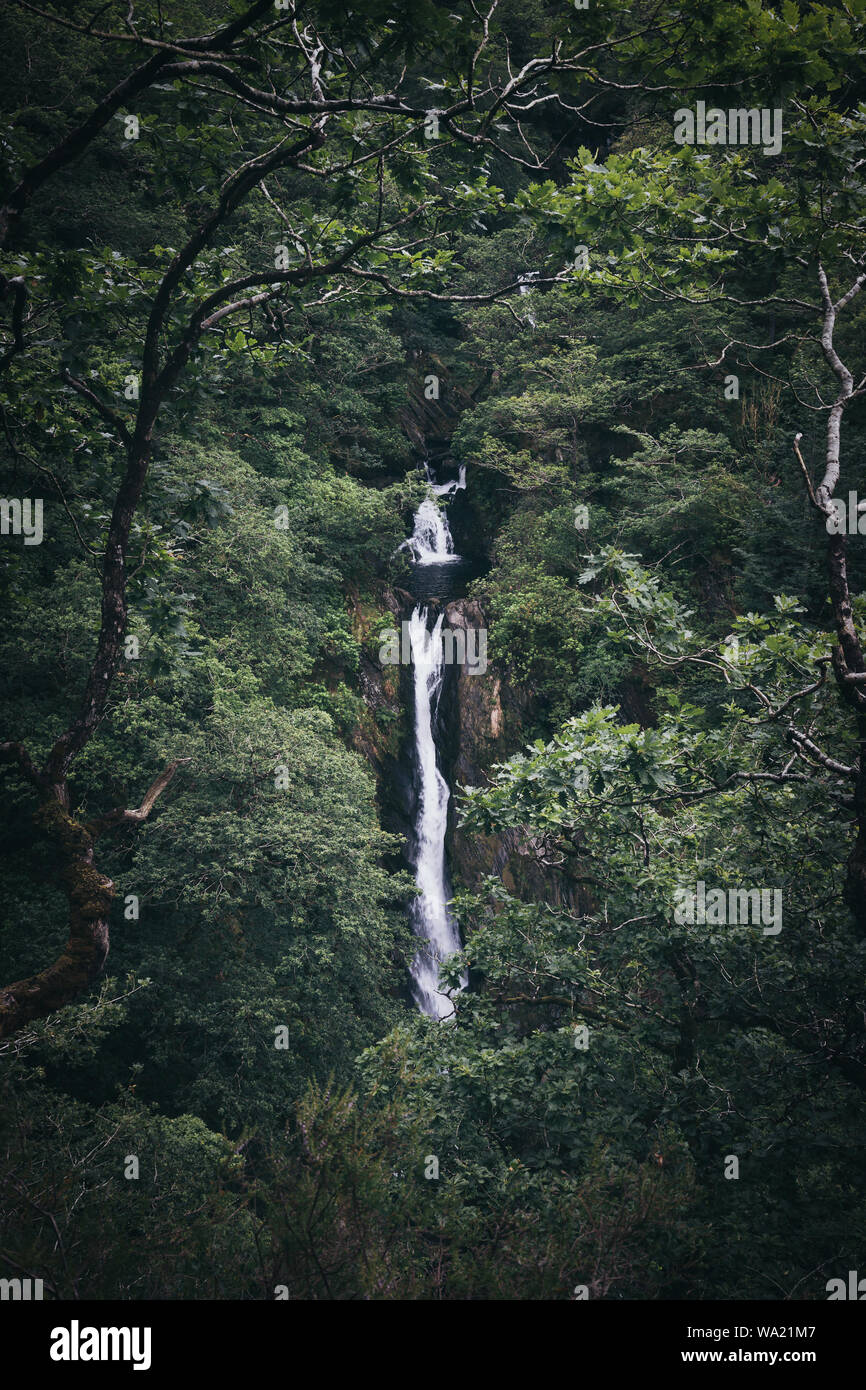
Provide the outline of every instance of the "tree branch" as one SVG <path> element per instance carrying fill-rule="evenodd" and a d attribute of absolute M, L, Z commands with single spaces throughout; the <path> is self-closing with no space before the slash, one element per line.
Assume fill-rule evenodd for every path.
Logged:
<path fill-rule="evenodd" d="M 123 824 L 139 824 L 147 819 L 157 799 L 172 780 L 178 767 L 190 762 L 188 757 L 174 760 L 158 775 L 144 797 L 140 806 L 134 809 L 117 808 L 104 816 L 95 818 L 87 823 L 87 831 L 94 839 L 105 830 Z"/>
<path fill-rule="evenodd" d="M 107 423 L 111 424 L 124 446 L 129 449 L 131 443 L 131 436 L 123 419 L 105 403 L 84 383 L 72 376 L 67 367 L 61 371 L 62 379 L 80 395 L 92 405 Z"/>

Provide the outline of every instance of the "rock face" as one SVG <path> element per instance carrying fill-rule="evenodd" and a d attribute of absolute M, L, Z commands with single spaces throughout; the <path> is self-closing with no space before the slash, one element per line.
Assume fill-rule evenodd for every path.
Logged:
<path fill-rule="evenodd" d="M 490 666 L 484 673 L 462 664 L 456 668 L 457 735 L 453 775 L 457 782 L 473 785 L 483 781 L 483 769 L 505 755 L 505 714 L 502 701 L 502 680 Z M 486 621 L 479 603 L 474 600 L 462 599 L 446 604 L 445 621 L 452 629 L 467 632 L 472 629 L 486 632 Z"/>
<path fill-rule="evenodd" d="M 483 674 L 461 665 L 455 668 L 449 691 L 448 726 L 452 736 L 449 741 L 450 781 L 456 795 L 452 796 L 449 847 L 453 876 L 474 890 L 486 875 L 499 875 L 510 892 L 574 910 L 578 907 L 578 893 L 568 879 L 537 860 L 530 835 L 513 828 L 496 835 L 465 834 L 458 826 L 454 803 L 459 799 L 459 785 L 482 785 L 488 781 L 488 769 L 517 751 L 525 741 L 525 720 L 531 693 L 504 680 L 491 664 Z M 476 600 L 460 599 L 445 606 L 446 622 L 454 629 L 486 629 L 486 619 Z"/>
<path fill-rule="evenodd" d="M 530 832 L 511 828 L 495 835 L 467 834 L 458 825 L 459 786 L 485 785 L 492 765 L 505 760 L 524 745 L 532 691 L 510 683 L 492 663 L 483 671 L 465 664 L 448 665 L 439 711 L 444 771 L 452 789 L 447 847 L 454 888 L 477 889 L 487 875 L 497 875 L 515 895 L 580 911 L 580 893 L 565 875 L 539 861 Z M 382 827 L 406 838 L 411 832 L 412 787 L 406 759 L 406 740 L 411 738 L 412 669 L 401 665 L 383 667 L 370 652 L 370 639 L 384 612 L 392 614 L 395 628 L 411 614 L 415 600 L 403 589 L 382 586 L 367 603 L 355 592 L 349 595 L 354 631 L 367 648 L 361 652 L 357 684 L 366 708 L 353 736 L 353 746 L 368 760 L 377 778 Z M 453 630 L 465 632 L 488 629 L 484 612 L 477 600 L 463 598 L 444 604 L 445 622 Z M 440 606 L 436 599 L 429 601 L 434 611 Z M 478 650 L 472 641 L 466 641 L 470 651 Z"/>
<path fill-rule="evenodd" d="M 362 644 L 357 677 L 358 689 L 365 707 L 352 736 L 352 745 L 370 764 L 376 777 L 381 822 L 384 829 L 405 837 L 409 834 L 409 806 L 411 793 L 401 755 L 408 728 L 409 690 L 405 668 L 398 665 L 383 667 L 371 652 L 383 625 L 383 613 L 391 614 L 390 623 L 398 628 L 412 598 L 404 591 L 383 585 L 365 600 L 354 589 L 347 594 L 354 634 Z M 402 867 L 395 859 L 394 868 Z"/>
<path fill-rule="evenodd" d="M 434 353 L 413 352 L 412 357 L 413 370 L 409 383 L 408 401 L 401 415 L 401 423 L 408 438 L 422 456 L 448 448 L 462 410 L 473 403 L 474 398 L 452 374 L 446 364 Z"/>
<path fill-rule="evenodd" d="M 383 776 L 385 760 L 391 755 L 391 736 L 383 730 L 387 723 L 397 725 L 402 718 L 403 713 L 400 694 L 400 682 L 362 651 L 358 671 L 358 687 L 370 717 L 363 717 L 353 735 L 353 745 L 372 765 L 379 779 Z"/>

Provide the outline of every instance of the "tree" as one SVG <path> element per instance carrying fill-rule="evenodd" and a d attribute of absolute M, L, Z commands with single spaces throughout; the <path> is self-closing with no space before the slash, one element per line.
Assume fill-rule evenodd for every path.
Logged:
<path fill-rule="evenodd" d="M 494 127 L 503 116 L 516 124 L 505 156 L 529 167 L 542 168 L 520 125 L 545 103 L 563 104 L 556 80 L 586 82 L 591 102 L 596 62 L 631 38 L 624 10 L 611 35 L 601 18 L 580 29 L 571 16 L 548 24 L 541 53 L 516 66 L 495 27 L 496 3 L 484 14 L 472 3 L 448 16 L 431 4 L 411 5 L 395 19 L 389 5 L 366 7 L 362 25 L 325 3 L 314 14 L 258 2 L 221 28 L 186 39 L 169 32 L 157 5 L 117 29 L 98 27 L 104 10 L 86 21 L 19 2 L 19 9 L 94 47 L 100 68 L 129 50 L 146 59 L 110 90 L 61 141 L 14 176 L 4 202 L 3 232 L 15 234 L 2 287 L 11 303 L 10 331 L 1 362 L 7 373 L 6 441 L 17 467 L 53 472 L 36 460 L 76 437 L 79 448 L 108 445 L 105 468 L 121 468 L 104 534 L 85 541 L 79 517 L 71 517 L 85 549 L 101 551 L 101 612 L 98 640 L 76 714 L 36 758 L 19 738 L 2 742 L 0 756 L 38 794 L 38 823 L 52 838 L 70 912 L 67 948 L 51 966 L 0 990 L 0 1032 L 8 1032 L 66 1002 L 96 977 L 106 958 L 113 883 L 96 865 L 96 839 L 111 827 L 144 821 L 177 772 L 176 760 L 155 774 L 139 805 L 82 820 L 73 813 L 69 773 L 100 724 L 122 653 L 127 624 L 130 546 L 161 416 L 183 406 L 183 374 L 206 376 L 210 343 L 268 361 L 290 330 L 293 303 L 365 302 L 371 293 L 458 303 L 461 297 L 428 287 L 451 267 L 448 229 L 500 201 L 485 175 L 484 158 L 503 149 Z M 23 218 L 48 185 L 88 152 L 133 99 L 142 110 L 134 119 L 135 171 L 154 197 L 170 193 L 179 248 L 152 247 L 138 257 L 117 249 L 70 252 L 56 260 L 29 245 Z M 442 107 L 430 112 L 426 60 L 441 79 Z M 250 208 L 254 195 L 263 199 L 267 247 Z M 484 303 L 516 289 L 514 283 L 462 299 Z M 134 411 L 110 399 L 124 379 Z M 182 191 L 190 178 L 203 181 L 194 194 Z M 59 396 L 45 386 L 59 378 L 65 387 Z"/>
<path fill-rule="evenodd" d="M 801 410 L 825 419 L 821 478 L 813 482 L 801 451 L 802 430 L 792 445 L 812 505 L 827 533 L 827 588 L 835 637 L 828 650 L 839 696 L 854 721 L 859 746 L 849 771 L 855 836 L 848 860 L 845 900 L 862 930 L 866 929 L 866 672 L 849 579 L 847 526 L 837 520 L 846 507 L 835 494 L 843 484 L 842 421 L 866 391 L 866 368 L 849 365 L 855 342 L 839 345 L 840 320 L 857 305 L 866 277 L 862 245 L 866 216 L 862 170 L 866 109 L 839 73 L 863 37 L 863 19 L 856 9 L 839 19 L 812 9 L 802 21 L 794 6 L 789 13 L 760 15 L 772 65 L 782 70 L 799 51 L 807 89 L 779 76 L 787 126 L 777 159 L 747 148 L 707 150 L 694 143 L 677 147 L 656 128 L 655 143 L 612 156 L 602 167 L 585 148 L 574 163 L 570 188 L 538 185 L 524 195 L 525 205 L 545 214 L 567 240 L 583 239 L 595 248 L 593 264 L 582 277 L 582 291 L 604 289 L 630 302 L 697 305 L 725 315 L 716 346 L 706 345 L 702 367 L 717 378 L 740 363 L 791 392 Z M 790 725 L 786 733 L 796 767 L 832 766 L 833 760 L 812 728 Z M 745 90 L 756 103 L 766 99 L 768 73 L 765 64 L 759 79 L 744 48 Z M 742 338 L 744 325 L 762 309 L 768 314 L 769 342 Z M 757 107 L 717 114 L 725 119 L 761 114 Z M 823 364 L 827 385 L 815 377 L 816 362 Z M 719 94 L 708 88 L 706 106 Z"/>

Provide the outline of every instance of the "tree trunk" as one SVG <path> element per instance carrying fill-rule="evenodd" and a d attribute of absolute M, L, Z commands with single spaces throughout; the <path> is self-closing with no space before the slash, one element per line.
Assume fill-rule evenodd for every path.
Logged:
<path fill-rule="evenodd" d="M 43 971 L 0 989 L 0 1038 L 7 1036 L 36 1018 L 43 1017 L 82 993 L 101 972 L 108 952 L 110 908 L 114 894 L 114 883 L 94 867 L 94 840 L 87 828 L 72 818 L 61 800 L 54 795 L 35 812 L 36 822 L 48 832 L 56 848 L 59 879 L 69 902 L 69 936 L 61 955 Z"/>

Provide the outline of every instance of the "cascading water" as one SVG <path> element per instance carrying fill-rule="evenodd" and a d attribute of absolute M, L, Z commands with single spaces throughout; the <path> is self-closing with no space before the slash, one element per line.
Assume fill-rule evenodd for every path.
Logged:
<path fill-rule="evenodd" d="M 436 496 L 452 496 L 459 488 L 465 488 L 465 466 L 461 466 L 458 481 L 441 484 L 436 483 L 429 465 L 425 462 L 424 466 L 430 491 L 415 513 L 413 535 L 403 542 L 401 547 L 409 551 L 416 565 L 435 565 L 458 562 L 461 557 L 455 553 L 452 539 L 445 514 L 437 504 Z"/>
<path fill-rule="evenodd" d="M 433 475 L 428 465 L 425 464 L 428 480 L 435 496 L 446 496 L 452 498 L 457 491 L 466 489 L 466 465 L 460 465 L 458 473 L 458 479 L 437 485 L 433 480 Z"/>
<path fill-rule="evenodd" d="M 439 962 L 461 948 L 458 924 L 447 904 L 449 898 L 445 854 L 445 841 L 450 791 L 438 765 L 435 732 L 437 715 L 445 674 L 442 638 L 443 614 L 428 630 L 428 608 L 419 602 L 411 614 L 409 632 L 413 671 L 417 796 L 412 857 L 418 894 L 411 907 L 411 924 L 421 943 L 411 966 L 413 996 L 419 1008 L 430 1017 L 441 1019 L 454 1013 L 450 999 L 438 989 Z M 413 535 L 405 544 L 417 566 L 441 565 L 461 561 L 455 552 L 447 518 L 435 501 L 437 495 L 451 495 L 465 485 L 465 469 L 461 468 L 457 483 L 438 484 L 425 463 L 430 492 L 415 514 Z"/>
<path fill-rule="evenodd" d="M 438 990 L 438 963 L 461 947 L 457 924 L 447 905 L 448 898 L 445 859 L 445 839 L 450 792 L 437 764 L 437 753 L 433 729 L 444 678 L 444 661 L 441 640 L 443 618 L 441 613 L 430 632 L 427 627 L 427 609 L 419 605 L 414 608 L 409 627 L 414 683 L 415 745 L 419 783 L 415 836 L 415 881 L 420 894 L 413 902 L 411 911 L 413 928 L 422 942 L 412 964 L 413 994 L 420 1009 L 433 1018 L 443 1018 L 454 1011 L 450 1000 Z"/>

